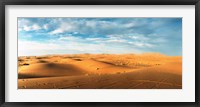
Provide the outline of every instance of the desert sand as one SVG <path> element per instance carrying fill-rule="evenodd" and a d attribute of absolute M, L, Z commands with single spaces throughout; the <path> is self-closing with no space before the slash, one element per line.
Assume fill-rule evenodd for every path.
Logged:
<path fill-rule="evenodd" d="M 21 89 L 182 89 L 182 56 L 168 56 L 157 53 L 146 53 L 144 54 L 79 54 L 57 55 L 35 56 L 24 56 L 18 57 L 18 88 Z"/>

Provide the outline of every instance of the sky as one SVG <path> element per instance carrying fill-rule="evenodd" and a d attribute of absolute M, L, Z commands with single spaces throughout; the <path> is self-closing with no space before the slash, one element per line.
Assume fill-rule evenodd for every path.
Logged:
<path fill-rule="evenodd" d="M 182 56 L 182 18 L 18 18 L 18 56 L 35 56 L 39 55 L 60 54 L 79 54 L 83 53 L 100 54 L 129 54 L 131 53 L 136 54 L 149 52 L 147 53 L 159 53 L 172 56 Z"/>

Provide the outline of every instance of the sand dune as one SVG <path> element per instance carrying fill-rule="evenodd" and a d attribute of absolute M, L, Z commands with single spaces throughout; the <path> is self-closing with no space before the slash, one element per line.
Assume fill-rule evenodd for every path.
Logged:
<path fill-rule="evenodd" d="M 19 78 L 28 78 L 45 77 L 54 77 L 58 76 L 73 75 L 79 75 L 84 74 L 84 70 L 83 70 L 76 66 L 68 64 L 62 64 L 50 63 L 47 63 L 43 64 L 33 64 L 29 66 L 24 68 L 23 70 L 19 71 Z"/>
<path fill-rule="evenodd" d="M 19 64 L 18 79 L 18 88 L 21 89 L 68 89 L 78 88 L 79 89 L 153 89 L 182 89 L 182 57 L 178 56 L 176 57 L 172 57 L 160 54 L 155 54 L 149 53 L 139 55 L 133 54 L 113 55 L 105 54 L 87 54 L 65 55 L 42 56 L 38 57 L 19 57 L 18 66 Z"/>
<path fill-rule="evenodd" d="M 89 72 L 87 73 L 91 73 L 104 74 L 112 74 L 118 72 L 126 72 L 135 70 L 128 67 L 120 66 L 118 64 L 118 66 L 111 63 L 99 61 L 93 60 L 82 60 L 84 61 L 79 61 L 73 64 L 77 66 L 78 66 L 83 69 L 87 71 Z"/>

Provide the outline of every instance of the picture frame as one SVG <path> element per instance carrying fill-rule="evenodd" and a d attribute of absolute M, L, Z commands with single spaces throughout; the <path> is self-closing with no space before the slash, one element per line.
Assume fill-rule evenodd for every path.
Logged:
<path fill-rule="evenodd" d="M 20 106 L 29 107 L 33 106 L 50 107 L 62 107 L 67 106 L 71 107 L 88 106 L 107 107 L 111 106 L 118 107 L 130 106 L 141 107 L 159 107 L 161 106 L 166 107 L 170 106 L 177 107 L 196 107 L 200 106 L 199 101 L 199 95 L 200 97 L 199 89 L 200 77 L 199 70 L 199 66 L 198 64 L 200 59 L 199 58 L 199 49 L 200 41 L 199 43 L 200 37 L 199 39 L 200 33 L 200 0 L 122 0 L 124 1 L 116 0 L 64 0 L 42 0 L 38 1 L 30 0 L 29 1 L 25 0 L 1 0 L 1 10 L 0 15 L 1 13 L 0 22 L 1 23 L 0 30 L 1 34 L 0 39 L 1 50 L 0 57 L 1 64 L 0 66 L 1 70 L 0 75 L 1 76 L 0 83 L 0 99 L 1 103 L 0 103 L 2 107 L 22 107 Z M 6 86 L 5 79 L 6 70 L 5 65 L 6 67 L 6 62 L 5 58 L 7 55 L 5 49 L 6 51 L 5 43 L 6 45 L 5 25 L 6 27 L 5 20 L 5 13 L 6 15 L 5 6 L 8 5 L 195 5 L 195 102 L 6 102 L 5 100 L 6 96 L 5 91 L 6 93 L 5 86 Z"/>

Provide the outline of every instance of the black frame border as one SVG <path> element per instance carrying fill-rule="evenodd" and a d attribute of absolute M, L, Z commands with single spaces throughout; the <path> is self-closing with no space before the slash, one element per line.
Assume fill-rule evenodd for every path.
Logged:
<path fill-rule="evenodd" d="M 170 107 L 200 107 L 199 101 L 200 93 L 199 94 L 200 87 L 199 89 L 200 83 L 200 76 L 199 69 L 200 71 L 198 64 L 200 60 L 199 53 L 200 55 L 200 50 L 199 48 L 200 44 L 199 39 L 200 41 L 199 35 L 200 37 L 200 0 L 122 0 L 70 0 L 0 0 L 0 24 L 1 22 L 0 29 L 0 63 L 1 61 L 0 68 L 0 99 L 0 103 L 1 107 L 30 107 L 34 106 L 45 107 L 66 107 L 64 106 L 73 107 L 77 107 L 81 106 L 90 107 L 111 107 L 109 106 L 118 107 L 134 107 L 132 106 L 139 107 Z M 195 5 L 195 102 L 5 102 L 5 6 L 8 5 Z"/>

